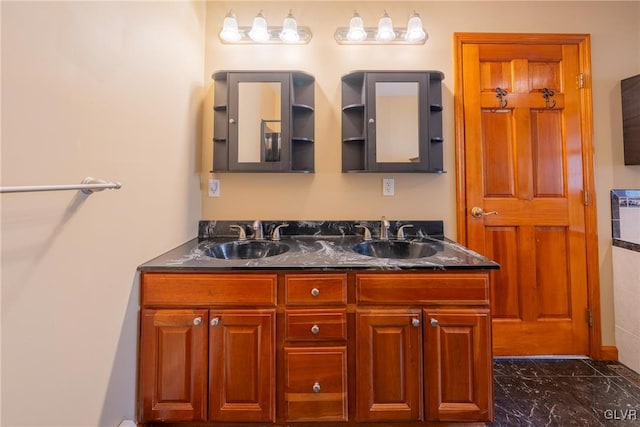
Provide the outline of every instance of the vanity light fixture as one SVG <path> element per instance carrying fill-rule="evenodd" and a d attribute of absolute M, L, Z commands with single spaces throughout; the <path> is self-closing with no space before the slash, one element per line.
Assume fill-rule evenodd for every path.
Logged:
<path fill-rule="evenodd" d="M 409 44 L 420 45 L 425 44 L 427 37 L 419 14 L 414 11 L 411 15 L 408 22 L 407 28 L 394 28 L 390 17 L 385 10 L 383 15 L 378 22 L 378 27 L 365 27 L 362 19 L 358 13 L 354 12 L 348 28 L 344 27 L 337 28 L 334 37 L 338 44 Z"/>
<path fill-rule="evenodd" d="M 251 27 L 238 26 L 238 23 L 234 14 L 230 11 L 226 16 L 223 23 L 223 27 L 219 35 L 221 41 L 226 44 L 307 44 L 310 40 L 312 36 L 309 27 L 299 27 L 291 11 L 288 14 L 285 18 L 282 27 L 272 27 L 268 26 L 267 21 L 264 15 L 261 11 L 255 16 Z"/>

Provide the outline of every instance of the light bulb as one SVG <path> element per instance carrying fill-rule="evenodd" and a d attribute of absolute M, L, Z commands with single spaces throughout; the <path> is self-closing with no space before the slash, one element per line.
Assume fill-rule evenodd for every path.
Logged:
<path fill-rule="evenodd" d="M 237 42 L 241 40 L 241 35 L 238 28 L 238 24 L 234 14 L 230 11 L 226 16 L 223 22 L 223 27 L 219 35 L 222 40 L 228 42 Z"/>
<path fill-rule="evenodd" d="M 380 19 L 378 25 L 378 30 L 376 34 L 376 40 L 384 42 L 394 40 L 396 36 L 395 32 L 393 28 L 392 21 L 386 11 L 385 11 L 383 15 Z"/>
<path fill-rule="evenodd" d="M 270 37 L 267 25 L 267 22 L 261 11 L 254 18 L 252 27 L 249 33 L 249 37 L 256 42 L 265 42 L 269 41 Z"/>
<path fill-rule="evenodd" d="M 411 42 L 418 42 L 423 40 L 426 38 L 426 34 L 423 28 L 421 19 L 418 13 L 414 11 L 410 18 L 408 22 L 406 35 L 405 36 L 405 40 Z"/>
<path fill-rule="evenodd" d="M 362 19 L 358 13 L 354 10 L 354 14 L 350 21 L 349 28 L 346 36 L 348 41 L 361 41 L 363 40 L 368 36 L 364 28 L 364 24 Z"/>
<path fill-rule="evenodd" d="M 297 30 L 297 23 L 290 10 L 290 12 L 284 20 L 282 30 L 279 35 L 280 39 L 284 42 L 292 43 L 300 41 L 300 36 Z"/>

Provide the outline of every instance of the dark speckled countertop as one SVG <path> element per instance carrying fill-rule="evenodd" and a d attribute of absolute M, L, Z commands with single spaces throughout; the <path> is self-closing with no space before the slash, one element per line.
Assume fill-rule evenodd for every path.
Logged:
<path fill-rule="evenodd" d="M 435 254 L 429 257 L 406 259 L 377 258 L 361 255 L 351 249 L 363 239 L 363 230 L 354 226 L 359 223 L 369 227 L 375 240 L 381 227 L 379 221 L 262 221 L 265 239 L 269 239 L 275 226 L 286 223 L 290 226 L 281 229 L 283 243 L 289 246 L 289 250 L 282 254 L 264 258 L 227 260 L 215 258 L 207 254 L 210 248 L 221 243 L 237 240 L 238 231 L 229 227 L 237 224 L 244 228 L 249 240 L 253 239 L 252 221 L 201 221 L 197 237 L 139 266 L 139 271 L 215 271 L 257 269 L 272 270 L 335 270 L 339 269 L 356 270 L 366 269 L 371 270 L 433 269 L 442 270 L 477 269 L 498 269 L 499 264 L 444 237 L 442 221 L 400 221 L 390 220 L 389 236 L 394 239 L 400 225 L 413 224 L 412 228 L 405 228 L 406 240 L 414 240 L 429 244 L 435 249 Z"/>

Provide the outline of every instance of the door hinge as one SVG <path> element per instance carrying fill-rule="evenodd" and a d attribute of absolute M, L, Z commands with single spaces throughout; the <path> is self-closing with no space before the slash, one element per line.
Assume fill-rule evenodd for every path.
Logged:
<path fill-rule="evenodd" d="M 587 322 L 589 327 L 592 327 L 593 323 L 593 314 L 591 309 L 587 307 L 586 312 L 586 316 Z"/>
<path fill-rule="evenodd" d="M 583 73 L 579 73 L 577 76 L 577 78 L 578 88 L 580 89 L 584 88 L 585 84 L 585 80 L 584 75 Z"/>
<path fill-rule="evenodd" d="M 583 200 L 583 205 L 585 206 L 589 206 L 590 201 L 589 192 L 588 190 L 582 190 Z"/>

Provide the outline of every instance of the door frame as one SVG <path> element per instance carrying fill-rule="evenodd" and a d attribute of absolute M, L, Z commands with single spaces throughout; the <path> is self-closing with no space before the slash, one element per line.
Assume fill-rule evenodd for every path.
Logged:
<path fill-rule="evenodd" d="M 589 356 L 595 359 L 610 358 L 615 352 L 608 351 L 603 353 L 601 342 L 601 319 L 597 217 L 594 176 L 592 96 L 591 83 L 590 34 L 548 34 L 526 33 L 454 33 L 454 104 L 455 140 L 457 240 L 465 246 L 467 242 L 466 218 L 468 210 L 466 196 L 466 184 L 465 142 L 463 78 L 462 71 L 463 57 L 462 53 L 464 44 L 574 44 L 578 46 L 580 71 L 583 76 L 583 87 L 581 91 L 581 121 L 583 181 L 583 188 L 585 192 L 585 232 L 586 246 L 588 309 L 592 311 L 589 332 Z"/>

